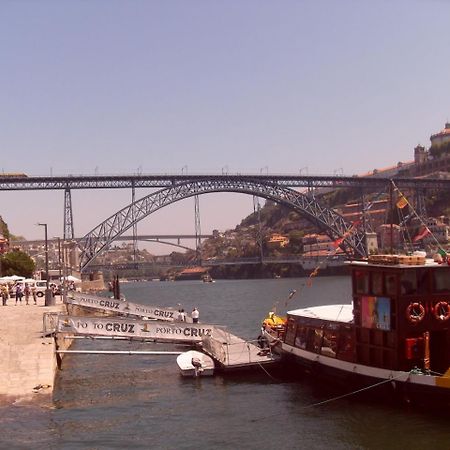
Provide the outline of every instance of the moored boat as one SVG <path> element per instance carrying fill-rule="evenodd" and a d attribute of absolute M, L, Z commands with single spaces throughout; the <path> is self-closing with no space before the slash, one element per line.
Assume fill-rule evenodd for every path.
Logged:
<path fill-rule="evenodd" d="M 446 263 L 442 264 L 416 257 L 401 257 L 394 255 L 378 255 L 367 262 L 350 262 L 352 277 L 352 303 L 304 308 L 288 311 L 286 328 L 281 345 L 282 358 L 296 369 L 300 368 L 318 378 L 324 379 L 330 384 L 340 383 L 353 390 L 370 389 L 379 397 L 397 397 L 406 402 L 427 407 L 449 409 L 450 401 L 450 266 Z"/>
<path fill-rule="evenodd" d="M 204 276 L 203 274 L 202 281 L 206 283 L 211 283 L 215 282 L 209 273 L 206 273 Z"/>
<path fill-rule="evenodd" d="M 187 377 L 212 376 L 214 373 L 214 360 L 209 356 L 204 353 L 194 350 L 184 352 L 177 356 L 177 364 L 180 370 L 181 375 Z"/>

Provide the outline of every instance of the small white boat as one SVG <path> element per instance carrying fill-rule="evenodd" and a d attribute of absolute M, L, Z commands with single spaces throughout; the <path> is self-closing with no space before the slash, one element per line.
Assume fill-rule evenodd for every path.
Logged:
<path fill-rule="evenodd" d="M 195 350 L 191 350 L 180 354 L 177 358 L 177 362 L 182 376 L 191 377 L 208 376 L 212 376 L 214 372 L 214 360 L 210 357 L 204 353 Z"/>

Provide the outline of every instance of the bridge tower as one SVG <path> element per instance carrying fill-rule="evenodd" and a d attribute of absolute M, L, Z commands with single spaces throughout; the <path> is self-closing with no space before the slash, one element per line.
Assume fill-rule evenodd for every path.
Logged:
<path fill-rule="evenodd" d="M 72 209 L 71 192 L 72 191 L 68 188 L 65 189 L 64 204 L 64 230 L 63 237 L 64 241 L 71 240 L 75 239 L 74 238 L 73 215 Z"/>
<path fill-rule="evenodd" d="M 259 248 L 259 252 L 260 262 L 262 263 L 264 255 L 263 254 L 263 238 L 262 234 L 261 211 L 261 207 L 259 199 L 259 197 L 255 196 L 253 196 L 253 204 L 254 214 L 256 215 L 258 223 L 256 233 L 256 239 L 257 245 Z"/>
<path fill-rule="evenodd" d="M 133 208 L 131 212 L 132 214 L 133 225 L 132 229 L 133 241 L 132 239 L 133 251 L 133 261 L 136 265 L 137 263 L 137 254 L 138 250 L 137 239 L 138 234 L 137 229 L 137 223 L 135 215 L 135 209 Z M 136 202 L 135 201 L 135 183 L 133 179 L 132 186 L 132 203 Z"/>
<path fill-rule="evenodd" d="M 195 194 L 194 198 L 195 208 L 194 206 L 195 220 L 195 224 L 196 246 L 196 258 L 197 264 L 201 265 L 201 231 L 200 213 L 199 204 L 199 196 Z"/>

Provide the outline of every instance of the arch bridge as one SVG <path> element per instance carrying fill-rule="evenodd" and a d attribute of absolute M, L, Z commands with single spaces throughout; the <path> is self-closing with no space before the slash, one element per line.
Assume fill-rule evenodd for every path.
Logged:
<path fill-rule="evenodd" d="M 162 208 L 181 200 L 191 197 L 209 193 L 222 192 L 230 192 L 247 194 L 273 201 L 292 209 L 308 219 L 327 234 L 333 240 L 342 239 L 341 247 L 347 254 L 357 257 L 366 257 L 366 249 L 364 232 L 348 222 L 334 210 L 322 206 L 312 197 L 276 183 L 262 182 L 257 180 L 233 179 L 200 179 L 181 182 L 174 185 L 157 191 L 131 203 L 104 221 L 79 240 L 78 244 L 81 251 L 80 260 L 80 269 L 84 269 L 106 248 L 115 240 L 141 220 Z"/>

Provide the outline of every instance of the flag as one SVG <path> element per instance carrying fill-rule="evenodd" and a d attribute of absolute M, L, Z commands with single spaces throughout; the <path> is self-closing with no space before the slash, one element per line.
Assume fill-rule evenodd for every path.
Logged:
<path fill-rule="evenodd" d="M 402 209 L 409 204 L 407 199 L 406 198 L 403 194 L 400 194 L 397 200 L 396 204 L 397 208 Z"/>
<path fill-rule="evenodd" d="M 429 227 L 425 227 L 413 238 L 413 242 L 416 242 L 422 239 L 429 234 L 431 234 L 431 231 L 427 228 Z"/>
<path fill-rule="evenodd" d="M 333 244 L 336 248 L 340 246 L 342 243 L 344 239 L 344 237 L 340 237 L 342 238 L 339 238 L 333 242 Z"/>

